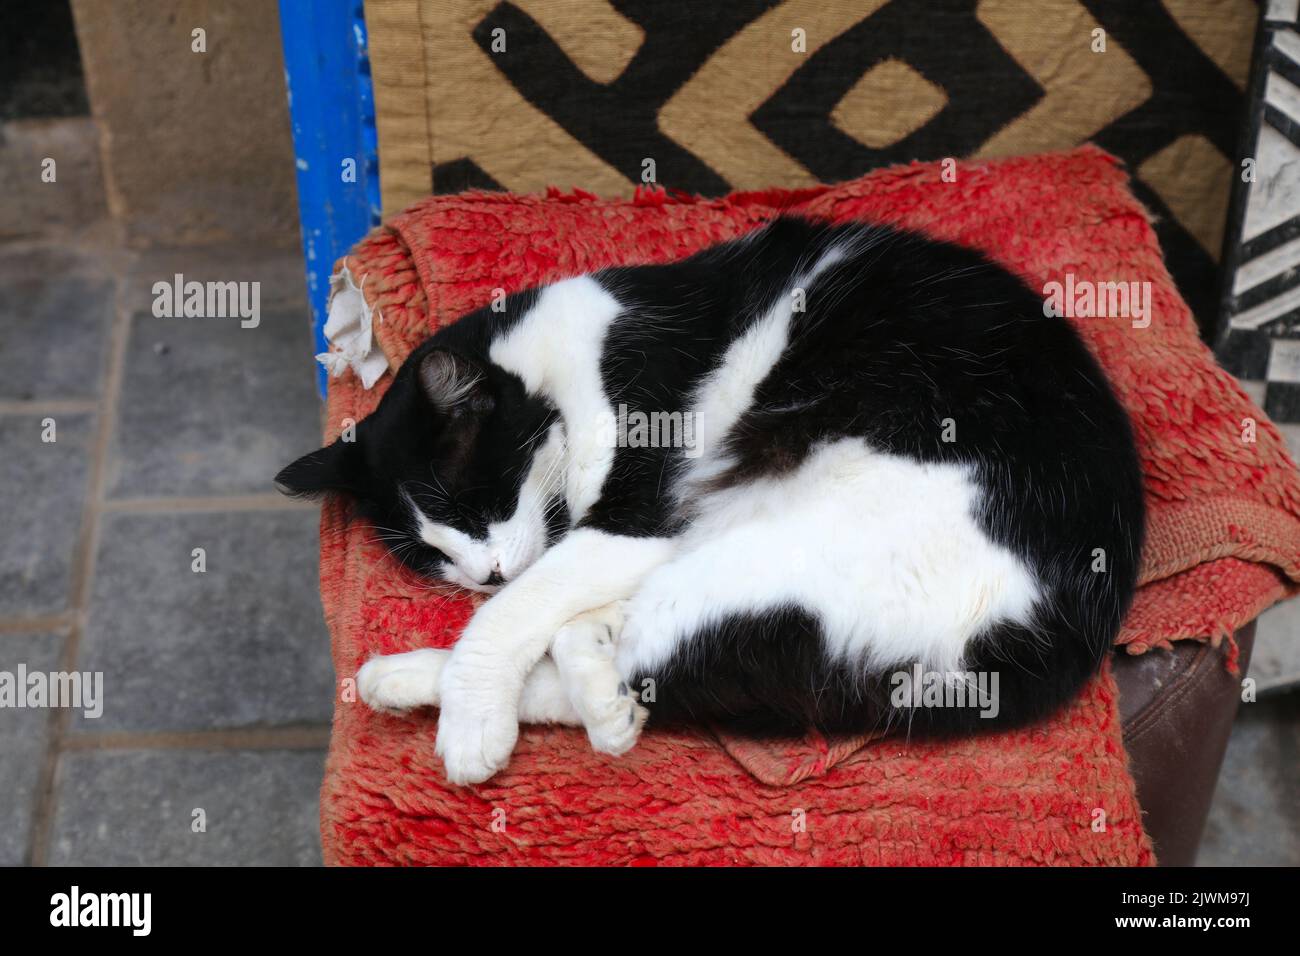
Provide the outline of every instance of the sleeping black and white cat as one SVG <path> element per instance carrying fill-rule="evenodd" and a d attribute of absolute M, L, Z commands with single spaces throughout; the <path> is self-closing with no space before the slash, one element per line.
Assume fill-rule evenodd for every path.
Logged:
<path fill-rule="evenodd" d="M 276 482 L 290 494 L 343 491 L 389 540 L 395 556 L 420 574 L 495 595 L 480 606 L 456 646 L 374 658 L 357 674 L 359 694 L 373 708 L 441 707 L 436 747 L 453 782 L 481 782 L 506 765 L 521 721 L 583 724 L 595 749 L 619 755 L 635 743 L 649 708 L 656 722 L 724 722 L 755 733 L 892 729 L 933 736 L 1024 724 L 1059 709 L 1099 667 L 1133 595 L 1144 523 L 1141 480 L 1129 423 L 1097 364 L 1065 319 L 1044 315 L 1043 298 L 976 252 L 878 225 L 830 226 L 787 217 L 674 264 L 614 268 L 513 295 L 440 331 L 409 355 L 374 413 L 359 424 L 353 442 L 338 441 L 284 468 Z M 937 675 L 948 689 L 980 685 L 980 706 L 943 706 L 897 690 L 918 674 Z M 673 426 L 647 435 L 646 420 Z"/>

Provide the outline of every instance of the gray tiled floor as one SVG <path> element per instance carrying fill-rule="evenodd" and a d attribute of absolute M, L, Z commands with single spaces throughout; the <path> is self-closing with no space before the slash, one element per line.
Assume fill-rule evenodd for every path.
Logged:
<path fill-rule="evenodd" d="M 23 400 L 38 398 L 94 398 L 98 393 L 113 310 L 113 282 L 73 277 L 58 283 L 36 278 L 0 283 L 0 315 L 6 316 L 5 374 L 0 380 L 0 398 Z"/>
<path fill-rule="evenodd" d="M 318 863 L 317 804 L 334 684 L 317 589 L 317 517 L 314 510 L 275 496 L 270 479 L 281 465 L 316 445 L 320 417 L 299 256 L 271 250 L 213 249 L 130 253 L 93 229 L 75 241 L 0 246 L 0 352 L 7 369 L 0 391 L 0 493 L 10 505 L 0 510 L 0 670 L 55 670 L 69 652 L 78 671 L 103 673 L 104 714 L 89 719 L 78 709 L 0 710 L 0 864 Z M 262 282 L 260 326 L 242 329 L 237 319 L 159 319 L 149 312 L 153 284 L 180 272 L 188 279 Z M 57 442 L 41 442 L 42 422 L 56 421 Z M 206 814 L 206 831 L 194 832 L 194 809 Z M 205 570 L 194 571 L 195 548 L 204 549 Z"/>
<path fill-rule="evenodd" d="M 329 640 L 321 617 L 316 572 L 318 517 L 311 511 L 283 512 L 206 512 L 191 514 L 109 514 L 104 520 L 87 625 L 80 647 L 81 668 L 103 672 L 111 691 L 100 719 L 73 718 L 76 731 L 156 731 L 294 724 L 326 724 L 331 718 L 333 674 L 329 659 L 320 653 Z M 202 548 L 205 571 L 195 572 L 193 550 Z"/>
<path fill-rule="evenodd" d="M 42 768 L 49 740 L 50 712 L 43 709 L 24 709 L 5 712 L 0 721 L 0 866 L 12 866 L 23 862 L 27 853 Z M 58 668 L 67 635 L 57 633 L 0 635 L 0 670 L 16 674 L 20 666 L 31 672 L 47 673 Z"/>
<path fill-rule="evenodd" d="M 1242 705 L 1230 741 L 1197 862 L 1202 865 L 1300 865 L 1300 695 L 1293 692 Z"/>
<path fill-rule="evenodd" d="M 319 404 L 310 370 L 310 344 L 300 309 L 263 314 L 256 328 L 242 328 L 237 319 L 192 319 L 158 318 L 144 311 L 134 314 L 115 431 L 109 458 L 109 493 L 112 498 L 169 495 L 223 495 L 273 492 L 272 477 L 290 458 L 319 444 Z M 286 369 L 299 369 L 299 375 L 286 375 Z"/>
<path fill-rule="evenodd" d="M 92 863 L 96 865 L 308 865 L 320 863 L 317 815 L 318 792 L 323 771 L 323 755 L 306 751 L 166 751 L 79 752 L 63 756 L 57 784 L 62 795 L 55 820 L 49 862 L 55 864 Z"/>
<path fill-rule="evenodd" d="M 1300 598 L 1274 606 L 1260 616 L 1257 627 L 1257 645 L 1252 657 L 1251 672 L 1263 692 L 1291 688 L 1292 692 L 1298 692 L 1297 687 L 1300 683 Z"/>
<path fill-rule="evenodd" d="M 67 609 L 72 583 L 72 561 L 80 529 L 94 434 L 95 416 L 89 414 L 39 413 L 0 416 L 0 498 L 9 504 L 0 511 L 0 615 L 30 617 L 51 614 Z M 43 441 L 47 419 L 53 419 L 53 441 Z"/>

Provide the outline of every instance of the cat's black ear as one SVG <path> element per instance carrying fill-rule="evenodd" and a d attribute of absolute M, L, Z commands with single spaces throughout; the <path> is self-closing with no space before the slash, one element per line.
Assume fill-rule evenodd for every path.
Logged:
<path fill-rule="evenodd" d="M 466 414 L 484 415 L 491 411 L 496 402 L 490 390 L 483 370 L 473 361 L 463 356 L 445 349 L 434 349 L 421 359 L 419 367 L 419 378 L 425 395 L 436 410 L 458 416 Z"/>
<path fill-rule="evenodd" d="M 329 491 L 355 491 L 355 444 L 340 440 L 298 459 L 280 471 L 274 481 L 276 487 L 281 493 L 294 497 L 314 497 Z"/>

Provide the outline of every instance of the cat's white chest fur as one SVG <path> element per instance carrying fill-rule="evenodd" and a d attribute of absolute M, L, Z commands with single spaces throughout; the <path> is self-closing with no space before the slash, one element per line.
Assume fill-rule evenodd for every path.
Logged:
<path fill-rule="evenodd" d="M 615 447 L 608 439 L 607 423 L 613 413 L 601 379 L 601 354 L 608 330 L 621 311 L 620 303 L 592 278 L 584 276 L 558 282 L 542 290 L 534 307 L 510 331 L 491 345 L 490 356 L 495 363 L 518 376 L 530 393 L 545 395 L 560 412 L 566 439 L 564 493 L 572 522 L 578 522 L 597 500 L 615 457 Z"/>

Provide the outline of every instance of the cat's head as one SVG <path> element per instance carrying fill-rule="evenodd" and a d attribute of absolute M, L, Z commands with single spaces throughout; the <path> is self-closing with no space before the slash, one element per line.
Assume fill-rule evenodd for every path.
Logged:
<path fill-rule="evenodd" d="M 492 363 L 443 346 L 435 339 L 418 348 L 404 363 L 374 413 L 356 425 L 353 440 L 341 439 L 288 465 L 274 479 L 285 494 L 309 497 L 333 490 L 351 496 L 396 557 L 418 573 L 490 593 L 532 564 L 565 525 L 561 493 L 563 430 L 553 409 L 527 394 L 522 381 Z"/>

